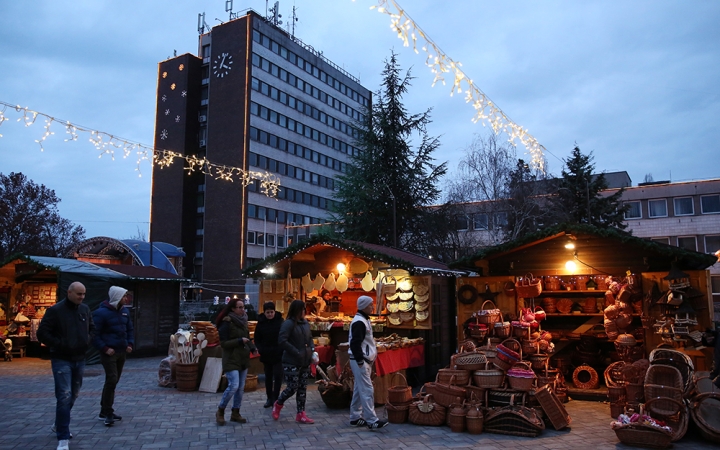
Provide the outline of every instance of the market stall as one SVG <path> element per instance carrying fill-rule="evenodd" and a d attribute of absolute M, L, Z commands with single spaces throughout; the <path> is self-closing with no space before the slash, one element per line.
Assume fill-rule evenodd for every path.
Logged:
<path fill-rule="evenodd" d="M 260 303 L 273 300 L 278 311 L 285 312 L 292 299 L 303 299 L 309 307 L 307 317 L 318 342 L 335 347 L 334 363 L 348 350 L 340 350 L 341 344 L 347 343 L 349 324 L 356 312 L 358 296 L 367 295 L 374 299 L 375 312 L 371 317 L 375 338 L 391 334 L 410 339 L 422 338 L 422 350 L 416 349 L 412 355 L 394 360 L 386 364 L 380 363 L 377 383 L 382 383 L 385 376 L 397 371 L 416 368 L 418 382 L 434 376 L 436 371 L 448 364 L 450 355 L 454 348 L 454 305 L 451 300 L 453 272 L 444 264 L 406 252 L 382 246 L 349 241 L 323 236 L 315 236 L 253 265 L 245 271 L 245 275 L 260 278 Z M 392 358 L 380 357 L 382 361 Z M 423 358 L 420 364 L 418 355 Z"/>

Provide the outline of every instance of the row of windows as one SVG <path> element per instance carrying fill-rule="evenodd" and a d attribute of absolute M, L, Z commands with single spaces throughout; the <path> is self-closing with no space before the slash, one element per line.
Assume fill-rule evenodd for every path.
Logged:
<path fill-rule="evenodd" d="M 300 225 L 321 224 L 327 222 L 321 219 L 294 213 L 273 209 L 251 204 L 248 204 L 248 217 L 258 219 L 276 222 L 279 224 L 296 225 Z"/>
<path fill-rule="evenodd" d="M 714 253 L 720 250 L 720 235 L 708 235 L 701 238 L 704 242 L 704 249 L 706 253 Z M 683 248 L 689 250 L 698 251 L 697 241 L 697 237 L 693 236 L 687 236 L 685 237 L 677 237 L 677 247 Z M 656 238 L 651 238 L 652 241 L 666 244 L 670 244 L 670 238 L 666 237 L 658 237 Z"/>
<path fill-rule="evenodd" d="M 285 248 L 285 235 L 278 235 L 253 231 L 247 231 L 247 243 L 261 246 L 272 247 Z"/>
<path fill-rule="evenodd" d="M 463 215 L 457 215 L 455 219 L 456 223 L 456 230 L 461 231 L 469 230 L 472 225 L 472 230 L 488 230 L 490 225 L 490 218 L 488 214 L 484 213 L 475 213 L 477 214 Z M 506 212 L 499 212 L 494 214 L 494 225 L 496 228 L 506 226 L 508 222 Z"/>
<path fill-rule="evenodd" d="M 250 151 L 249 158 L 249 165 L 254 166 L 272 173 L 278 173 L 279 175 L 291 177 L 300 180 L 325 188 L 334 189 L 334 179 L 308 171 L 304 169 L 254 153 Z"/>
<path fill-rule="evenodd" d="M 264 35 L 257 30 L 253 30 L 253 40 L 257 42 L 303 70 L 328 85 L 357 102 L 365 106 L 369 106 L 369 99 L 359 93 L 325 72 L 316 67 L 293 52 Z"/>
<path fill-rule="evenodd" d="M 341 161 L 287 140 L 280 137 L 254 127 L 250 127 L 250 139 L 302 158 L 343 173 L 347 171 L 347 164 Z"/>
<path fill-rule="evenodd" d="M 359 155 L 359 149 L 295 120 L 259 104 L 251 101 L 250 106 L 251 114 L 272 122 L 282 127 L 295 132 L 308 138 L 341 152 L 352 155 Z"/>
<path fill-rule="evenodd" d="M 359 134 L 357 129 L 338 119 L 323 112 L 309 104 L 290 95 L 254 77 L 252 79 L 252 89 L 265 95 L 306 115 L 343 133 L 356 139 Z"/>
<path fill-rule="evenodd" d="M 336 204 L 336 201 L 312 194 L 283 186 L 280 186 L 276 198 L 279 200 L 285 200 L 290 202 L 302 204 L 326 210 L 333 209 Z M 248 190 L 252 192 L 257 192 L 259 184 L 258 180 L 255 180 L 248 185 Z M 267 220 L 275 220 L 275 217 L 266 216 Z M 280 222 L 284 222 L 283 220 L 279 220 Z"/>
<path fill-rule="evenodd" d="M 361 121 L 364 117 L 362 113 L 342 102 L 311 84 L 297 77 L 283 68 L 256 54 L 252 54 L 252 65 L 272 75 L 290 85 L 335 109 L 357 121 Z"/>
<path fill-rule="evenodd" d="M 695 214 L 695 207 L 693 197 L 679 197 L 673 199 L 674 216 L 687 216 Z M 701 214 L 716 214 L 720 213 L 720 195 L 714 195 L 700 196 L 700 200 Z M 666 199 L 656 199 L 654 200 L 648 200 L 648 211 L 647 213 L 649 218 L 655 218 L 668 217 L 668 207 Z M 625 213 L 625 219 L 639 219 L 643 217 L 641 201 L 629 201 L 624 203 L 630 207 Z"/>

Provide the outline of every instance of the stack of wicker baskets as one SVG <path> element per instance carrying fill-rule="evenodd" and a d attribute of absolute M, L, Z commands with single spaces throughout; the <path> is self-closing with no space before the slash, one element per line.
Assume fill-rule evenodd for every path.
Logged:
<path fill-rule="evenodd" d="M 396 372 L 391 379 L 391 387 L 388 388 L 388 394 L 386 408 L 388 416 L 388 421 L 391 423 L 405 423 L 408 419 L 409 407 L 413 400 L 411 389 L 408 385 L 407 380 L 401 372 Z M 402 378 L 402 384 L 392 385 L 398 375 Z"/>

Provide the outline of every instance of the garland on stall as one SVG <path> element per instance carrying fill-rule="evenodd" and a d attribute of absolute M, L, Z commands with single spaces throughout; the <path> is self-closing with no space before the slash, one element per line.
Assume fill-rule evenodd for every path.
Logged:
<path fill-rule="evenodd" d="M 417 40 L 421 40 L 421 48 L 426 54 L 425 63 L 435 75 L 433 86 L 439 81 L 445 85 L 445 74 L 449 73 L 454 77 L 450 96 L 465 91 L 465 99 L 467 103 L 471 103 L 476 112 L 472 120 L 476 123 L 480 121 L 488 123 L 496 134 L 503 132 L 509 136 L 509 142 L 514 146 L 518 140 L 524 145 L 531 158 L 531 163 L 534 167 L 544 171 L 545 161 L 543 153 L 544 148 L 527 130 L 515 123 L 480 89 L 473 82 L 461 69 L 462 64 L 446 55 L 439 47 L 419 26 L 395 0 L 378 0 L 378 5 L 373 6 L 369 9 L 376 9 L 381 13 L 389 15 L 391 19 L 391 28 L 403 42 L 404 46 L 408 47 L 412 41 L 413 50 L 419 54 Z"/>
<path fill-rule="evenodd" d="M 122 151 L 123 158 L 127 158 L 134 153 L 137 157 L 136 170 L 141 177 L 140 164 L 144 161 L 148 161 L 162 169 L 168 167 L 177 160 L 184 160 L 184 170 L 189 174 L 197 171 L 219 180 L 230 181 L 239 181 L 245 186 L 256 180 L 260 183 L 260 192 L 270 197 L 276 197 L 281 181 L 275 176 L 267 172 L 247 171 L 237 167 L 217 164 L 213 163 L 206 158 L 193 155 L 184 155 L 174 151 L 163 149 L 158 149 L 101 131 L 78 125 L 66 120 L 62 120 L 38 111 L 0 101 L 0 126 L 6 121 L 10 120 L 5 113 L 15 111 L 19 116 L 17 122 L 23 122 L 26 127 L 34 125 L 39 117 L 44 120 L 43 134 L 35 141 L 39 146 L 41 151 L 44 151 L 44 144 L 49 137 L 55 134 L 50 127 L 55 123 L 64 128 L 67 135 L 64 141 L 77 141 L 81 134 L 89 134 L 89 140 L 99 153 L 98 158 L 108 154 L 114 161 L 116 151 Z"/>

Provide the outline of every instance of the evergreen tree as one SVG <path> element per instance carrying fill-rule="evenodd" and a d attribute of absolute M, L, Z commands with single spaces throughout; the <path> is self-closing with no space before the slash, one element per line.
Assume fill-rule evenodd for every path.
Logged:
<path fill-rule="evenodd" d="M 584 156 L 577 145 L 573 150 L 571 157 L 565 162 L 567 170 L 563 169 L 557 193 L 554 199 L 554 210 L 558 218 L 557 222 L 564 222 L 594 225 L 601 228 L 616 228 L 623 229 L 627 226 L 624 222 L 624 213 L 627 207 L 622 205 L 620 201 L 624 188 L 609 196 L 603 196 L 599 194 L 608 187 L 604 174 L 593 175 L 594 167 L 592 153 Z"/>
<path fill-rule="evenodd" d="M 533 169 L 522 159 L 518 159 L 514 169 L 509 173 L 506 187 L 507 197 L 505 201 L 508 213 L 508 220 L 506 228 L 506 240 L 515 240 L 549 225 L 548 221 L 549 217 L 548 208 L 544 207 L 549 182 L 544 172 L 538 169 Z"/>
<path fill-rule="evenodd" d="M 435 165 L 432 154 L 439 146 L 438 139 L 427 135 L 427 126 L 430 122 L 430 110 L 411 115 L 402 103 L 402 98 L 410 86 L 412 78 L 409 69 L 403 77 L 394 51 L 384 65 L 382 88 L 377 92 L 371 109 L 365 112 L 365 121 L 359 128 L 359 137 L 356 144 L 361 152 L 354 156 L 345 174 L 338 177 L 334 218 L 341 228 L 341 234 L 348 239 L 402 248 L 409 251 L 425 251 L 428 247 L 426 240 L 428 215 L 437 214 L 437 210 L 422 208 L 435 202 L 440 196 L 440 190 L 436 185 L 446 171 L 446 164 Z M 413 139 L 420 140 L 416 149 L 410 145 Z"/>

